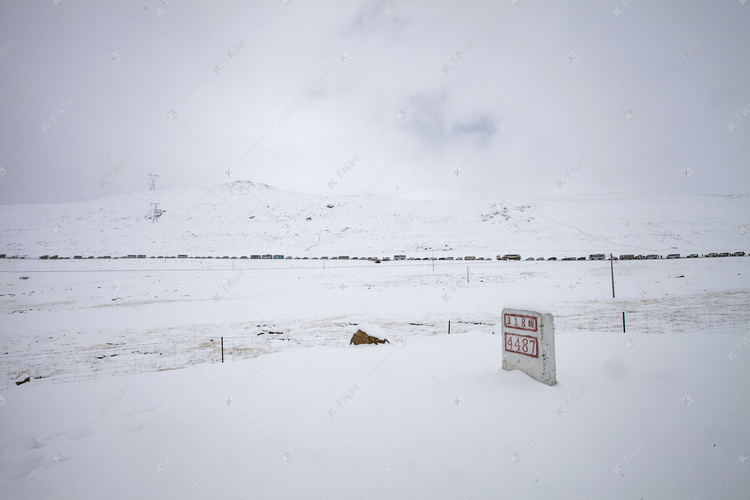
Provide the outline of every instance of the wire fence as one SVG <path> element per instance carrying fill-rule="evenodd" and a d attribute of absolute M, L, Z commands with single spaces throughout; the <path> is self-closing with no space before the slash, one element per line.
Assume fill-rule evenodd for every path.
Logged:
<path fill-rule="evenodd" d="M 287 347 L 311 347 L 317 345 L 331 345 L 332 339 L 325 339 L 313 336 L 302 336 L 295 338 L 286 334 L 277 334 L 273 340 L 265 341 L 250 337 L 219 337 L 207 339 L 168 340 L 161 344 L 126 344 L 76 348 L 42 352 L 0 356 L 0 388 L 35 381 L 49 381 L 58 383 L 150 372 L 173 370 L 187 367 L 195 364 L 228 362 L 277 353 Z"/>
<path fill-rule="evenodd" d="M 37 352 L 0 355 L 0 389 L 29 382 L 44 382 L 61 383 L 150 372 L 180 369 L 196 364 L 230 362 L 257 357 L 266 354 L 276 355 L 283 350 L 292 347 L 347 346 L 356 326 L 341 324 L 331 328 L 295 333 L 290 331 L 268 332 L 253 335 L 206 338 L 167 339 L 146 344 L 132 344 L 124 342 L 91 346 L 75 346 L 52 343 L 38 348 Z M 707 310 L 673 310 L 666 313 L 651 311 L 611 311 L 598 314 L 560 314 L 555 316 L 555 330 L 557 334 L 584 332 L 643 334 L 750 334 L 750 309 L 713 309 Z M 384 325 L 384 330 L 398 333 L 389 337 L 391 344 L 400 344 L 408 340 L 409 336 L 460 334 L 473 330 L 499 334 L 498 317 L 484 317 L 441 322 L 413 322 Z"/>
<path fill-rule="evenodd" d="M 731 309 L 699 308 L 686 310 L 648 311 L 633 310 L 619 311 L 605 311 L 596 315 L 586 314 L 566 314 L 555 316 L 555 330 L 559 333 L 567 333 L 581 331 L 645 334 L 678 334 L 682 333 L 703 334 L 741 334 L 750 332 L 750 307 L 743 310 Z"/>
<path fill-rule="evenodd" d="M 88 346 L 66 344 L 61 341 L 51 340 L 45 344 L 33 344 L 32 351 L 14 354 L 0 354 L 0 389 L 27 382 L 69 382 L 115 376 L 180 369 L 196 364 L 229 362 L 257 357 L 266 354 L 275 355 L 286 349 L 294 347 L 348 346 L 351 338 L 358 328 L 357 324 L 345 322 L 332 322 L 329 326 L 314 328 L 277 328 L 247 335 L 206 338 L 196 337 L 175 339 L 163 337 L 163 341 L 156 340 L 147 344 L 139 343 L 118 342 Z M 448 322 L 423 321 L 412 322 L 397 320 L 382 325 L 391 344 L 396 345 L 410 336 L 428 336 L 448 333 Z M 496 323 L 496 318 L 484 318 L 452 321 L 450 333 L 464 333 L 471 330 L 486 330 Z"/>

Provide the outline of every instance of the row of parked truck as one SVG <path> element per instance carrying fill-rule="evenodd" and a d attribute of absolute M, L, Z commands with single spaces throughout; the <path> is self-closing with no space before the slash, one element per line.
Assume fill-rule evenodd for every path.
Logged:
<path fill-rule="evenodd" d="M 695 253 L 689 254 L 684 258 L 693 258 L 706 257 L 710 258 L 719 257 L 741 257 L 746 255 L 745 251 L 732 252 L 734 253 L 726 252 L 717 253 L 713 252 L 701 255 Z M 646 256 L 642 255 L 625 254 L 619 256 L 619 260 L 642 260 L 659 259 L 663 256 L 652 254 Z M 667 254 L 667 259 L 678 259 L 683 258 L 680 253 Z"/>
<path fill-rule="evenodd" d="M 280 254 L 253 254 L 249 256 L 240 256 L 239 259 L 264 260 L 347 260 L 390 261 L 391 257 L 351 257 L 346 255 L 330 257 L 326 256 L 318 257 L 296 257 Z M 73 260 L 90 259 L 184 259 L 238 259 L 236 256 L 223 256 L 219 257 L 209 256 L 194 256 L 190 257 L 186 254 L 180 254 L 176 256 L 148 256 L 144 254 L 130 254 L 121 257 L 106 255 L 97 257 L 77 255 L 73 256 Z M 640 255 L 628 254 L 607 257 L 603 252 L 583 257 L 566 257 L 558 259 L 563 261 L 610 260 L 655 260 L 665 258 L 657 254 Z M 392 259 L 398 261 L 406 260 L 413 261 L 431 260 L 446 261 L 492 261 L 492 257 L 478 257 L 471 255 L 460 257 L 408 257 L 404 254 L 396 254 Z M 733 252 L 709 253 L 702 255 L 693 253 L 683 257 L 678 253 L 667 254 L 666 259 L 694 258 L 705 257 L 709 258 L 716 257 L 741 257 L 747 254 L 743 251 Z M 522 261 L 521 254 L 505 254 L 496 256 L 496 260 L 513 261 Z M 548 258 L 540 257 L 527 257 L 525 261 L 555 261 L 559 258 L 553 256 Z M 46 254 L 38 258 L 44 260 L 70 259 L 70 257 L 64 257 Z M 0 259 L 25 259 L 23 256 L 0 254 Z"/>

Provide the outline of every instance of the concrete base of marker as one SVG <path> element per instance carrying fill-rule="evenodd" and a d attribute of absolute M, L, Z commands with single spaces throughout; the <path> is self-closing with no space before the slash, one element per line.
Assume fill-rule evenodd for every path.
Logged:
<path fill-rule="evenodd" d="M 533 311 L 510 309 L 504 309 L 502 313 L 503 359 L 502 367 L 506 370 L 521 370 L 533 378 L 547 385 L 556 385 L 556 372 L 554 334 L 554 322 L 552 314 L 541 314 Z"/>

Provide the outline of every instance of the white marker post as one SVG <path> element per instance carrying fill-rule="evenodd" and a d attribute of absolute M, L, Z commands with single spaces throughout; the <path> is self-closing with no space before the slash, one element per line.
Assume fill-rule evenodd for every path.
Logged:
<path fill-rule="evenodd" d="M 531 311 L 508 309 L 504 309 L 502 313 L 503 357 L 502 368 L 509 371 L 516 369 L 523 371 L 535 379 L 547 385 L 556 385 L 556 369 L 554 343 L 554 323 L 552 314 L 541 314 Z"/>

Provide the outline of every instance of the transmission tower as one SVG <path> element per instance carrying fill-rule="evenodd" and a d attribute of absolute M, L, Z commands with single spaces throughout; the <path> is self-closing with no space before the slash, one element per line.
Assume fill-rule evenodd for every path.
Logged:
<path fill-rule="evenodd" d="M 151 191 L 155 191 L 156 189 L 156 179 L 160 176 L 157 174 L 148 174 L 150 181 L 149 186 Z"/>
<path fill-rule="evenodd" d="M 154 222 L 158 221 L 158 218 L 163 214 L 163 210 L 158 208 L 158 203 L 151 203 L 151 206 L 150 217 L 153 223 Z"/>

